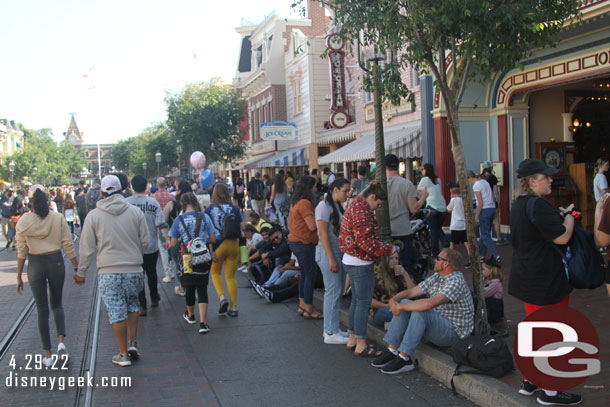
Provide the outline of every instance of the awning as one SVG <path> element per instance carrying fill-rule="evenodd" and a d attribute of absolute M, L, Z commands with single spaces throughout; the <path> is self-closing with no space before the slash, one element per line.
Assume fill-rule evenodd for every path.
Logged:
<path fill-rule="evenodd" d="M 353 140 L 356 136 L 355 125 L 351 125 L 341 129 L 334 129 L 328 130 L 318 134 L 318 144 L 323 145 L 327 145 L 331 144 L 344 142 Z"/>
<path fill-rule="evenodd" d="M 384 129 L 384 142 L 386 153 L 391 153 L 395 154 L 400 158 L 422 157 L 421 142 L 421 122 L 417 121 L 390 128 Z M 319 158 L 318 163 L 323 165 L 335 162 L 347 162 L 371 160 L 375 159 L 375 135 L 374 130 L 362 134 L 362 136 L 354 141 L 324 156 Z"/>
<path fill-rule="evenodd" d="M 258 168 L 275 167 L 284 167 L 307 166 L 307 161 L 305 155 L 305 151 L 308 146 L 300 146 L 278 153 L 273 156 L 258 162 L 254 165 Z"/>
<path fill-rule="evenodd" d="M 252 158 L 250 160 L 235 167 L 233 170 L 237 170 L 248 169 L 257 168 L 255 164 L 269 157 L 274 155 L 274 153 L 266 153 L 268 154 L 259 155 Z"/>

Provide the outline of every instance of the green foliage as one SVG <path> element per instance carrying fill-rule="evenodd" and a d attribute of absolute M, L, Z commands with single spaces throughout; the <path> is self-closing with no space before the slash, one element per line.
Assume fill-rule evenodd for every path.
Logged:
<path fill-rule="evenodd" d="M 70 144 L 63 142 L 59 144 L 54 141 L 50 129 L 33 130 L 22 128 L 24 132 L 24 146 L 12 155 L 4 159 L 0 171 L 3 179 L 10 180 L 11 176 L 8 165 L 11 160 L 15 162 L 14 177 L 15 183 L 20 182 L 26 177 L 32 183 L 38 182 L 50 185 L 56 185 L 69 184 L 71 176 L 77 176 L 86 163 L 84 157 Z"/>
<path fill-rule="evenodd" d="M 208 82 L 188 85 L 179 92 L 169 93 L 166 99 L 168 117 L 167 124 L 173 141 L 180 140 L 185 155 L 198 150 L 205 154 L 208 162 L 229 162 L 244 155 L 247 146 L 242 140 L 240 122 L 245 119 L 246 111 L 245 101 L 241 98 L 237 90 L 216 80 Z"/>

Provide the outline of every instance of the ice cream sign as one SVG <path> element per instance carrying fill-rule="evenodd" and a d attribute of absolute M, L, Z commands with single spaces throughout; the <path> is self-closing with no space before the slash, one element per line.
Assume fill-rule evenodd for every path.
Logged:
<path fill-rule="evenodd" d="M 264 123 L 260 124 L 261 130 L 260 132 L 262 140 L 279 141 L 291 141 L 296 140 L 296 124 L 283 121 L 272 121 Z"/>

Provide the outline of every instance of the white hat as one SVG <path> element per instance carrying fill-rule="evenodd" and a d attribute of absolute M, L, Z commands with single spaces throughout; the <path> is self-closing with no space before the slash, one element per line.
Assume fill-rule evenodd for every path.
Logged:
<path fill-rule="evenodd" d="M 43 191 L 45 193 L 47 193 L 47 191 L 45 187 L 43 185 L 39 184 L 36 184 L 30 187 L 28 196 L 31 198 L 33 197 L 35 192 L 39 189 Z"/>
<path fill-rule="evenodd" d="M 101 191 L 107 194 L 111 194 L 118 191 L 121 191 L 121 184 L 119 178 L 113 175 L 107 175 L 102 179 L 101 186 Z"/>

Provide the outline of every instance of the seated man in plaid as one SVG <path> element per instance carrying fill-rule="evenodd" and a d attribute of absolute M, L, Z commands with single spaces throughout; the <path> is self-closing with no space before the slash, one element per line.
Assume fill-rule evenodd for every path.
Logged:
<path fill-rule="evenodd" d="M 413 288 L 400 292 L 390 300 L 390 310 L 394 315 L 384 340 L 390 345 L 387 350 L 372 362 L 372 366 L 380 368 L 383 374 L 396 374 L 413 370 L 412 355 L 423 337 L 439 346 L 450 346 L 471 334 L 474 326 L 474 310 L 472 296 L 461 272 L 457 271 L 461 262 L 461 255 L 455 250 L 446 247 L 435 259 L 434 274 Z M 423 295 L 427 297 L 411 301 Z"/>

